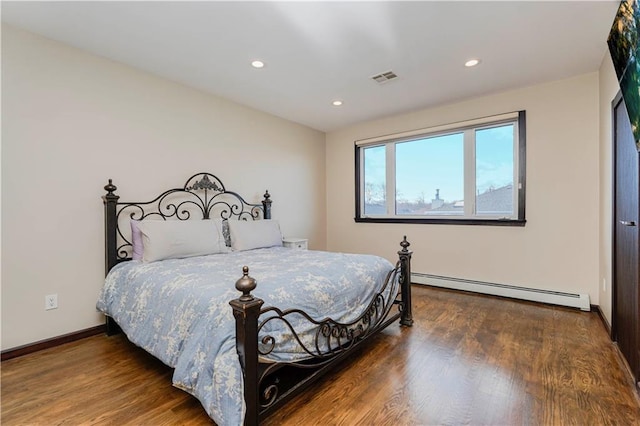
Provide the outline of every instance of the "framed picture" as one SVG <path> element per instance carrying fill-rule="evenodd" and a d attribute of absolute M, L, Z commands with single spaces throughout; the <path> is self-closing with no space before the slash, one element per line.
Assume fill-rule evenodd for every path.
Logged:
<path fill-rule="evenodd" d="M 640 151 L 640 61 L 640 5 L 639 0 L 622 0 L 619 7 L 607 41 L 616 73 L 629 117 L 636 145 Z"/>

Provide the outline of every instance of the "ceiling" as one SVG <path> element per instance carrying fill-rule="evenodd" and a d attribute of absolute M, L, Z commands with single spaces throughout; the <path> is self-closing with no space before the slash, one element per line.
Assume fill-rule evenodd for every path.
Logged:
<path fill-rule="evenodd" d="M 146 2 L 1 2 L 2 21 L 99 55 L 271 114 L 326 132 L 360 122 L 585 73 L 597 71 L 607 49 L 606 41 L 619 1 L 530 2 L 510 1 L 486 2 L 384 1 L 368 2 Z M 381 84 L 374 82 L 370 77 L 392 70 L 399 78 Z M 469 58 L 481 58 L 480 65 L 467 69 L 464 64 Z M 250 61 L 260 58 L 266 65 L 261 69 L 251 68 Z M 344 102 L 339 108 L 331 104 L 336 98 Z"/>

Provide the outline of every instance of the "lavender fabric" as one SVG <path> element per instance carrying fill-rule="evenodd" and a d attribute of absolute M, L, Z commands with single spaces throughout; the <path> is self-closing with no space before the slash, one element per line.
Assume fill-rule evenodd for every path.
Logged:
<path fill-rule="evenodd" d="M 132 259 L 135 260 L 141 261 L 143 257 L 143 247 L 142 234 L 138 226 L 139 222 L 140 221 L 132 219 L 130 220 L 132 244 Z"/>

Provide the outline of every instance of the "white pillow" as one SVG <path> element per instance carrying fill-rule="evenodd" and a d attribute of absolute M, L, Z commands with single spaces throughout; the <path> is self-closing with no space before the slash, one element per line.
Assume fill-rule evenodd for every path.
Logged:
<path fill-rule="evenodd" d="M 231 239 L 231 246 L 234 251 L 239 251 L 277 246 L 282 246 L 282 236 L 278 222 L 274 220 L 228 220 Z"/>
<path fill-rule="evenodd" d="M 137 224 L 142 234 L 143 248 L 144 246 L 142 261 L 149 262 L 173 258 L 180 258 L 229 252 L 229 248 L 225 246 L 222 230 L 222 219 L 212 219 L 210 220 L 143 220 Z"/>

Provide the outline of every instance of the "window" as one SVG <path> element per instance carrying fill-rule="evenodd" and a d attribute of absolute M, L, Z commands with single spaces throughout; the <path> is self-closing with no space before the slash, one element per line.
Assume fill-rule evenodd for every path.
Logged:
<path fill-rule="evenodd" d="M 506 225 L 524 226 L 525 219 L 525 111 L 520 111 L 466 122 L 360 141 L 355 145 L 356 169 L 356 222 L 438 223 Z"/>

